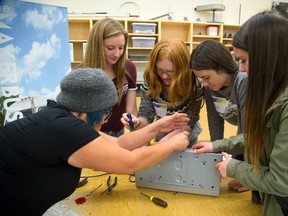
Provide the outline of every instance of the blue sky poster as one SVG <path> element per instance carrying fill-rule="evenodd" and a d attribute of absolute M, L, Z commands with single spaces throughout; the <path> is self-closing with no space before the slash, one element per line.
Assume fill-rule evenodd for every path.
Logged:
<path fill-rule="evenodd" d="M 1 61 L 6 60 L 11 61 L 10 57 L 14 58 L 17 69 L 17 82 L 21 88 L 20 95 L 26 96 L 37 95 L 48 95 L 55 94 L 56 88 L 63 77 L 70 69 L 70 63 L 69 42 L 67 8 L 61 7 L 24 2 L 20 1 L 2 0 L 1 5 L 2 9 L 0 14 L 1 18 L 0 33 L 6 35 L 12 39 L 2 43 L 0 41 L 1 56 Z M 7 28 L 1 26 L 7 24 Z M 5 55 L 2 59 L 2 53 Z"/>
<path fill-rule="evenodd" d="M 19 97 L 36 96 L 45 96 L 55 98 L 59 90 L 59 84 L 61 80 L 70 70 L 70 59 L 68 27 L 68 21 L 67 8 L 57 6 L 12 0 L 1 0 L 0 3 L 0 90 L 0 97 L 7 97 L 13 95 L 18 95 Z"/>

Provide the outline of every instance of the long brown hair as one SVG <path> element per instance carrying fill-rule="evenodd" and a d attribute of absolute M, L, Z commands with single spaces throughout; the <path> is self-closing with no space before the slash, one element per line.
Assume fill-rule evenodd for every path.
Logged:
<path fill-rule="evenodd" d="M 266 115 L 267 110 L 268 110 L 280 94 L 287 88 L 288 82 L 288 61 L 287 57 L 288 43 L 288 20 L 277 14 L 270 11 L 265 12 L 259 13 L 252 17 L 245 23 L 242 26 L 235 35 L 233 39 L 233 45 L 238 48 L 246 50 L 249 56 L 249 66 L 248 87 L 245 120 L 245 130 L 246 134 L 245 139 L 245 151 L 249 161 L 254 165 L 256 171 L 259 169 L 259 153 L 264 137 L 267 133 L 265 128 L 268 121 L 271 116 Z M 236 46 L 242 43 L 241 47 Z"/>
<path fill-rule="evenodd" d="M 128 74 L 126 71 L 126 59 L 127 59 L 126 55 L 127 41 L 128 35 L 122 24 L 119 22 L 110 18 L 105 18 L 97 21 L 94 25 L 90 32 L 87 44 L 85 56 L 83 62 L 84 67 L 96 68 L 100 68 L 105 71 L 106 64 L 104 50 L 104 40 L 108 38 L 120 35 L 124 35 L 125 40 L 125 44 L 124 51 L 120 58 L 118 60 L 113 66 L 114 71 L 116 76 L 118 96 L 118 105 L 122 99 L 123 93 L 124 77 Z"/>
<path fill-rule="evenodd" d="M 227 74 L 234 75 L 238 70 L 238 66 L 234 61 L 232 56 L 227 48 L 221 43 L 217 41 L 210 39 L 208 39 L 202 42 L 193 49 L 191 56 L 190 65 L 193 71 L 194 70 L 203 70 L 212 69 L 218 72 L 220 70 Z M 193 76 L 195 76 L 194 74 L 193 72 Z"/>

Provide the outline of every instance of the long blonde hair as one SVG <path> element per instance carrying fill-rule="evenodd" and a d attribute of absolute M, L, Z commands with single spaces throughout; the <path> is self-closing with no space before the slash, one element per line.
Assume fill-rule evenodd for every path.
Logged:
<path fill-rule="evenodd" d="M 126 58 L 127 41 L 128 35 L 122 24 L 119 22 L 110 18 L 105 18 L 97 21 L 94 25 L 90 32 L 87 44 L 85 55 L 83 62 L 83 66 L 86 67 L 96 68 L 100 68 L 105 71 L 106 63 L 105 59 L 104 46 L 104 40 L 108 38 L 120 35 L 124 35 L 125 41 L 124 51 L 123 53 L 117 62 L 113 65 L 113 69 L 115 73 L 116 77 L 117 88 L 118 94 L 118 105 L 122 99 L 123 93 L 124 79 L 125 75 L 129 75 L 126 71 L 126 62 L 127 56 Z"/>

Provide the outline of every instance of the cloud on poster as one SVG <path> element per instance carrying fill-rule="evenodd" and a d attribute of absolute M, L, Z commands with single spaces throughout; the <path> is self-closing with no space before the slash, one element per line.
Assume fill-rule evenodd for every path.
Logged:
<path fill-rule="evenodd" d="M 24 56 L 23 57 L 23 70 L 19 69 L 22 75 L 25 79 L 26 83 L 28 83 L 32 80 L 36 80 L 37 78 L 41 76 L 41 69 L 42 69 L 48 64 L 49 60 L 53 58 L 57 58 L 59 56 L 59 52 L 61 48 L 61 40 L 54 34 L 52 34 L 50 39 L 44 43 L 34 42 L 32 44 L 31 50 Z"/>
<path fill-rule="evenodd" d="M 43 6 L 41 11 L 36 10 L 38 9 L 28 10 L 25 14 L 25 15 L 24 19 L 27 26 L 31 25 L 36 29 L 47 31 L 51 30 L 56 25 L 62 22 L 67 22 L 67 16 L 63 15 L 62 11 L 59 11 L 56 7 L 48 6 Z"/>

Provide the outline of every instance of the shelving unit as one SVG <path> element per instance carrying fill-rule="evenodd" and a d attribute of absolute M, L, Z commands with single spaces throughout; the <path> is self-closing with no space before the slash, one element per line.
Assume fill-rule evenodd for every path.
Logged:
<path fill-rule="evenodd" d="M 192 49 L 196 47 L 198 44 L 207 39 L 213 39 L 218 41 L 221 42 L 221 34 L 223 26 L 222 24 L 212 23 L 193 23 L 193 27 L 192 44 Z M 210 26 L 214 26 L 218 28 L 217 33 L 217 35 L 208 35 L 207 31 L 207 27 L 209 27 Z"/>
<path fill-rule="evenodd" d="M 132 38 L 138 37 L 149 38 L 156 38 L 155 43 L 156 44 L 159 40 L 159 33 L 158 35 L 159 29 L 159 22 L 157 21 L 138 21 L 128 20 L 127 23 L 128 41 L 127 56 L 136 64 L 137 68 L 138 69 L 141 65 L 145 67 L 148 62 L 148 58 L 149 54 L 153 47 L 134 47 L 132 44 Z M 155 24 L 155 32 L 141 33 L 133 32 L 133 23 L 151 24 Z"/>
<path fill-rule="evenodd" d="M 160 36 L 161 38 L 174 37 L 180 38 L 182 40 L 186 43 L 189 49 L 190 51 L 191 49 L 191 42 L 192 36 L 191 38 L 192 32 L 192 23 L 190 22 L 184 22 L 166 21 L 161 21 L 159 24 L 159 28 Z"/>
<path fill-rule="evenodd" d="M 239 25 L 223 25 L 222 40 L 221 42 L 231 50 L 232 50 L 232 38 L 237 30 L 239 29 Z"/>
<path fill-rule="evenodd" d="M 70 50 L 70 55 L 74 55 L 70 58 L 74 60 L 72 61 L 71 62 L 71 67 L 73 68 L 78 64 L 82 62 L 84 56 L 83 53 L 84 53 L 83 46 L 84 43 L 87 43 L 88 35 L 89 37 L 90 30 L 92 27 L 91 20 L 86 18 L 87 17 L 74 17 L 68 19 L 69 31 L 69 40 L 70 44 L 73 44 L 69 47 L 73 49 L 74 50 Z"/>
<path fill-rule="evenodd" d="M 151 37 L 155 38 L 155 44 L 163 38 L 172 37 L 177 37 L 181 39 L 186 43 L 191 53 L 193 48 L 206 39 L 213 39 L 225 44 L 228 48 L 232 49 L 231 42 L 232 44 L 232 37 L 240 26 L 238 25 L 215 23 L 208 23 L 168 21 L 144 20 L 117 20 L 124 26 L 128 33 L 128 38 L 127 55 L 135 64 L 137 68 L 137 76 L 138 78 L 137 83 L 143 83 L 143 73 L 147 65 L 149 54 L 153 47 L 132 47 L 132 37 Z M 69 41 L 73 50 L 69 52 L 74 54 L 71 59 L 71 64 L 72 68 L 82 62 L 84 55 L 83 44 L 87 43 L 89 33 L 93 26 L 98 20 L 104 17 L 89 17 L 69 16 L 68 20 L 69 28 Z M 137 33 L 133 32 L 133 27 L 132 23 L 151 23 L 156 24 L 155 33 Z M 217 26 L 217 35 L 207 35 L 207 26 Z"/>

